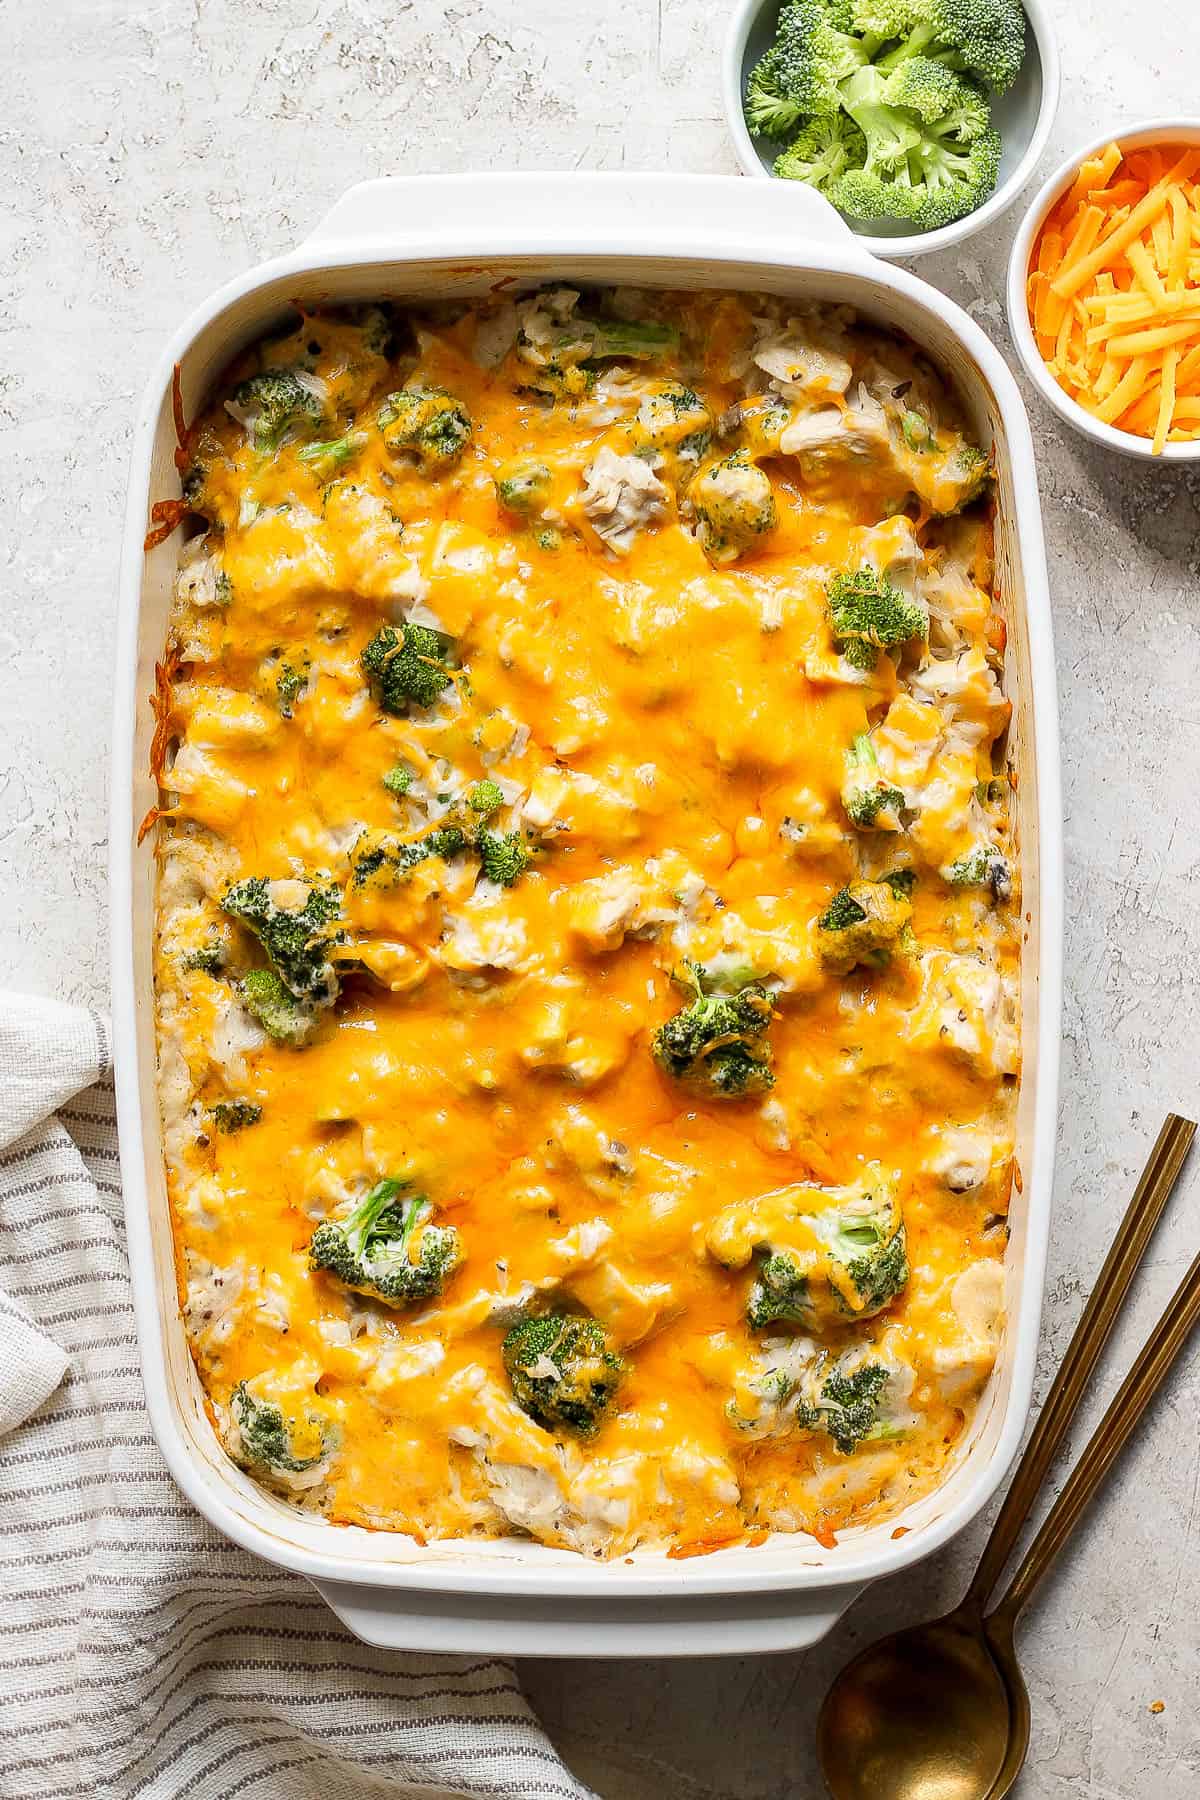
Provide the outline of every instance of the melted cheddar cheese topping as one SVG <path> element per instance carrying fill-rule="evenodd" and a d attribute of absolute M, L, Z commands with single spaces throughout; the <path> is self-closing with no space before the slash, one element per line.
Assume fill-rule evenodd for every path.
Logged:
<path fill-rule="evenodd" d="M 1002 624 L 992 599 L 985 459 L 965 438 L 953 398 L 912 346 L 838 311 L 754 296 L 553 291 L 425 316 L 378 309 L 305 316 L 244 354 L 186 440 L 185 496 L 207 527 L 185 544 L 160 688 L 157 978 L 160 1079 L 182 1306 L 216 1429 L 251 1475 L 329 1518 L 434 1538 L 519 1533 L 601 1557 L 648 1545 L 695 1551 L 775 1530 L 830 1533 L 894 1513 L 938 1481 L 997 1353 L 1017 1055 L 1017 892 L 1003 771 Z M 368 1194 L 391 1238 L 357 1229 Z"/>

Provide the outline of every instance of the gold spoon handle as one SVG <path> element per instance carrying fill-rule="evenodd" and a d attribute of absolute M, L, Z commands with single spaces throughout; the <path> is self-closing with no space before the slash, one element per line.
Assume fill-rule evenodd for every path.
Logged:
<path fill-rule="evenodd" d="M 1191 1145 L 1197 1124 L 1169 1113 L 1160 1132 L 1050 1390 L 962 1605 L 979 1613 L 1003 1571 L 1023 1525 L 1083 1395 Z"/>
<path fill-rule="evenodd" d="M 1155 1329 L 1144 1346 L 1036 1536 L 994 1615 L 1003 1615 L 1008 1624 L 1014 1622 L 1077 1525 L 1200 1318 L 1200 1256 L 1197 1256 Z"/>

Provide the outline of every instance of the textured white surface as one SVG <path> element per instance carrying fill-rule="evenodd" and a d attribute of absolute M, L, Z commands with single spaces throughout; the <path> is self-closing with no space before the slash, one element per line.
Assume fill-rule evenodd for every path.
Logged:
<path fill-rule="evenodd" d="M 170 0 L 150 6 L 90 0 L 9 1 L 0 69 L 0 330 L 0 488 L 0 984 L 101 1003 L 105 988 L 105 774 L 115 573 L 131 415 L 153 357 L 181 315 L 227 275 L 296 243 L 343 188 L 368 175 L 488 167 L 734 169 L 717 100 L 724 6 L 687 0 Z M 1140 469 L 1087 448 L 1034 403 L 1055 604 L 1066 765 L 1068 992 L 1058 1199 L 1039 1386 L 1044 1391 L 1163 1110 L 1200 1106 L 1195 1034 L 1200 947 L 1194 793 L 1200 760 L 1198 476 Z M 1200 1787 L 1194 1700 L 1200 1677 L 1200 1444 L 1195 1428 L 1200 1356 L 1192 1352 L 1024 1631 L 1035 1735 L 1021 1800 L 1193 1800 Z M 947 1555 L 867 1595 L 830 1641 L 803 1658 L 672 1665 L 526 1665 L 527 1684 L 551 1727 L 609 1799 L 817 1800 L 811 1721 L 827 1681 L 851 1650 L 889 1626 L 954 1598 L 981 1531 Z M 1045 166 L 1100 129 L 1154 113 L 1193 111 L 1200 17 L 1170 0 L 1058 0 L 1065 96 Z M 1200 1240 L 1200 1166 L 1161 1231 L 1085 1422 L 1090 1425 Z M 1007 352 L 1001 292 L 1012 220 L 919 269 L 965 304 Z"/>

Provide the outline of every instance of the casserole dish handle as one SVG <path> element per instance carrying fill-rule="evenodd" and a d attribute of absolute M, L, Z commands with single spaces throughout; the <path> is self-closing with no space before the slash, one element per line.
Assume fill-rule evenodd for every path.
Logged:
<path fill-rule="evenodd" d="M 313 1585 L 340 1620 L 361 1640 L 376 1647 L 425 1652 L 573 1658 L 707 1656 L 792 1651 L 808 1648 L 824 1637 L 863 1590 L 863 1583 L 806 1592 L 731 1593 L 718 1596 L 667 1595 L 641 1600 L 578 1599 L 556 1595 L 515 1599 L 391 1589 L 319 1580 Z"/>
<path fill-rule="evenodd" d="M 306 250 L 335 253 L 399 252 L 407 237 L 418 237 L 426 247 L 442 239 L 448 254 L 461 258 L 463 244 L 473 246 L 472 262 L 511 249 L 515 237 L 537 236 L 544 253 L 634 252 L 691 244 L 701 249 L 719 244 L 778 242 L 791 258 L 802 244 L 826 244 L 842 257 L 851 250 L 859 262 L 874 263 L 840 215 L 819 193 L 799 182 L 752 182 L 736 176 L 519 172 L 379 178 L 355 185 L 343 194 L 306 240 Z"/>

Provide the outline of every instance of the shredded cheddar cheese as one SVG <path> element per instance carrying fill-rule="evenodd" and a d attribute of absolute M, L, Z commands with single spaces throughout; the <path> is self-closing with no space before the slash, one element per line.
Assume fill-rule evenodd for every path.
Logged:
<path fill-rule="evenodd" d="M 841 311 L 735 296 L 552 291 L 455 311 L 312 314 L 244 353 L 185 440 L 185 498 L 202 529 L 184 545 L 156 704 L 160 1089 L 182 1308 L 215 1427 L 234 1461 L 299 1507 L 425 1540 L 518 1533 L 603 1558 L 647 1544 L 684 1557 L 800 1529 L 829 1544 L 844 1526 L 892 1514 L 941 1479 L 997 1353 L 1018 1057 L 1019 881 L 1002 760 L 1004 624 L 992 595 L 986 464 L 925 358 Z"/>
<path fill-rule="evenodd" d="M 1114 142 L 1083 164 L 1073 184 L 1049 213 L 1033 246 L 1027 284 L 1029 313 L 1039 351 L 1057 382 L 1071 398 L 1106 424 L 1151 439 L 1154 452 L 1160 454 L 1168 441 L 1190 441 L 1200 434 L 1192 402 L 1200 397 L 1200 270 L 1193 250 L 1200 237 L 1200 149 L 1164 144 L 1124 151 Z"/>

